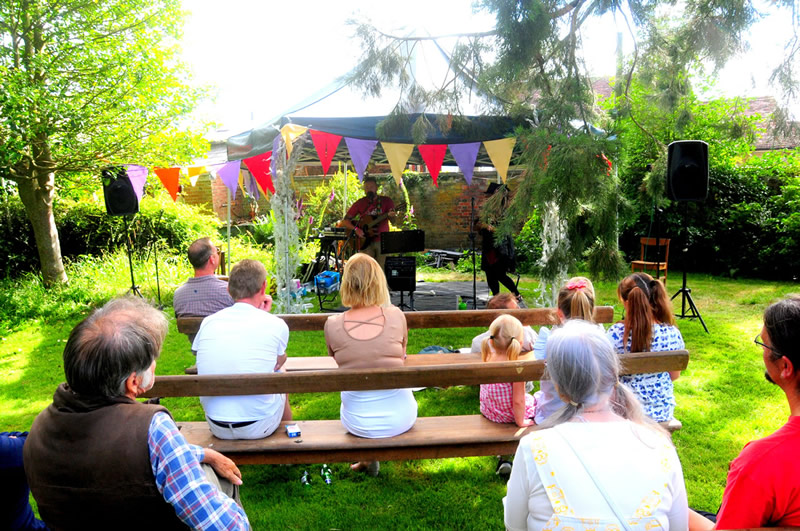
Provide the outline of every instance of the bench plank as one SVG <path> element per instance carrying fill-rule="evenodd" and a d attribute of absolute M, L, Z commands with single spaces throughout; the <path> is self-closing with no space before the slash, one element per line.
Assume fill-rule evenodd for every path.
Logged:
<path fill-rule="evenodd" d="M 513 424 L 501 424 L 492 422 L 480 415 L 461 415 L 463 416 L 420 417 L 408 432 L 391 438 L 371 439 L 357 437 L 347 432 L 339 420 L 284 422 L 272 436 L 258 440 L 219 440 L 211 434 L 205 422 L 185 422 L 177 423 L 188 442 L 220 451 L 238 464 L 261 464 L 343 462 L 374 459 L 385 460 L 401 460 L 465 456 L 500 455 L 513 454 L 521 437 L 530 432 L 530 428 L 520 428 Z M 285 433 L 285 424 L 298 424 L 302 434 L 300 438 L 289 439 Z"/>
<path fill-rule="evenodd" d="M 503 314 L 509 314 L 515 316 L 525 325 L 533 326 L 552 325 L 559 323 L 554 308 L 534 308 L 532 309 L 507 309 L 452 311 L 431 311 L 405 312 L 408 329 L 429 328 L 439 328 L 488 327 L 495 318 Z M 317 313 L 315 314 L 282 314 L 277 316 L 285 321 L 291 331 L 316 331 L 323 330 L 325 322 L 332 313 Z M 183 317 L 177 319 L 178 332 L 186 334 L 197 333 L 203 318 L 199 317 Z M 595 307 L 594 316 L 596 322 L 605 324 L 613 322 L 614 309 L 610 306 Z"/>
<path fill-rule="evenodd" d="M 541 380 L 546 364 L 541 360 L 477 363 L 477 357 L 464 354 L 413 355 L 414 363 L 418 362 L 425 364 L 400 367 L 393 369 L 329 370 L 312 370 L 276 373 L 233 375 L 179 375 L 157 376 L 154 386 L 145 396 L 151 397 L 192 396 L 215 396 L 282 393 L 333 392 L 348 390 L 364 390 L 466 385 Z M 622 374 L 633 374 L 683 370 L 688 366 L 689 355 L 686 350 L 668 352 L 621 354 Z M 454 362 L 434 365 L 436 359 Z"/>

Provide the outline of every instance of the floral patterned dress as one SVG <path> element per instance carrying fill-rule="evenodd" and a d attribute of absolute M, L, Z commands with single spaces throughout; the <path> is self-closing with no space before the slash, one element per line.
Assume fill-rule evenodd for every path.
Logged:
<path fill-rule="evenodd" d="M 621 376 L 620 381 L 629 386 L 640 400 L 644 408 L 645 414 L 657 422 L 667 421 L 673 418 L 674 410 L 676 403 L 674 396 L 673 383 L 668 372 L 654 373 Z M 680 331 L 674 326 L 660 323 L 653 325 L 653 334 L 650 351 L 655 352 L 679 350 L 686 348 Z M 623 345 L 624 324 L 620 322 L 611 326 L 607 332 L 607 336 L 612 342 L 618 353 L 630 352 L 631 338 L 629 337 L 626 345 Z"/>

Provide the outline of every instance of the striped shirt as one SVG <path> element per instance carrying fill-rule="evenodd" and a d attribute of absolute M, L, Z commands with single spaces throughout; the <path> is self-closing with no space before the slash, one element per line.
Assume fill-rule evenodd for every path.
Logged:
<path fill-rule="evenodd" d="M 152 470 L 157 488 L 167 502 L 173 506 L 179 519 L 193 529 L 236 530 L 246 530 L 250 528 L 248 519 L 243 509 L 232 500 L 208 482 L 200 464 L 204 457 L 203 447 L 188 444 L 169 415 L 163 412 L 157 412 L 152 418 L 148 432 L 148 446 Z"/>

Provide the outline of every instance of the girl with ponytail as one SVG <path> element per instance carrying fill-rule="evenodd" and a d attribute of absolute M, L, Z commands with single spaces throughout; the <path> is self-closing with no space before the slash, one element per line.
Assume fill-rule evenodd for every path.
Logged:
<path fill-rule="evenodd" d="M 482 384 L 480 388 L 480 411 L 487 419 L 500 423 L 509 423 L 514 422 L 520 427 L 527 427 L 535 423 L 531 420 L 535 414 L 536 401 L 533 396 L 525 392 L 525 382 Z M 518 319 L 509 315 L 501 315 L 490 324 L 489 336 L 483 340 L 481 351 L 482 361 L 489 362 L 514 361 L 518 359 L 522 347 L 523 335 L 523 326 Z"/>
<path fill-rule="evenodd" d="M 588 519 L 596 529 L 688 529 L 687 496 L 680 462 L 667 432 L 644 415 L 640 404 L 630 390 L 619 381 L 619 360 L 609 340 L 597 326 L 578 320 L 572 320 L 554 330 L 547 344 L 547 373 L 566 405 L 531 433 L 522 438 L 517 450 L 504 504 L 506 529 L 584 529 Z"/>
<path fill-rule="evenodd" d="M 625 312 L 625 319 L 611 326 L 607 333 L 618 353 L 633 352 L 659 352 L 685 349 L 685 345 L 681 334 L 675 325 L 671 304 L 662 282 L 645 273 L 635 273 L 622 280 L 618 287 L 618 295 L 624 306 Z M 668 421 L 673 418 L 674 409 L 676 404 L 672 382 L 680 376 L 680 371 L 665 372 L 622 376 L 621 381 L 629 385 L 642 403 L 646 415 L 658 422 Z"/>

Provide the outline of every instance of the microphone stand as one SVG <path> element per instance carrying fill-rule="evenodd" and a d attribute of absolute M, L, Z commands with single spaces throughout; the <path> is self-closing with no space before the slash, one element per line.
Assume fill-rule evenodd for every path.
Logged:
<path fill-rule="evenodd" d="M 472 265 L 473 273 L 473 309 L 477 309 L 477 288 L 476 265 L 476 258 L 475 241 L 476 235 L 474 230 L 475 220 L 475 198 L 474 195 L 471 199 L 470 226 L 469 238 L 471 242 Z"/>

